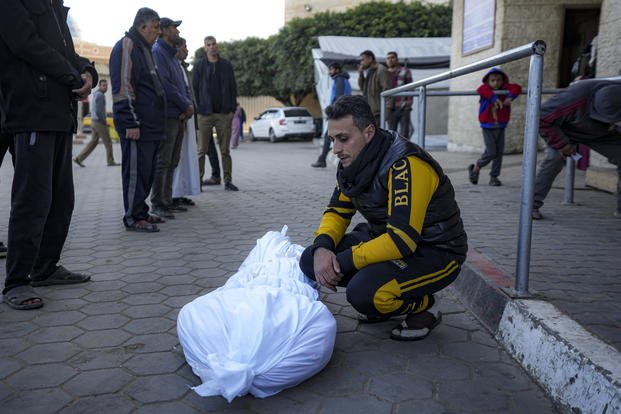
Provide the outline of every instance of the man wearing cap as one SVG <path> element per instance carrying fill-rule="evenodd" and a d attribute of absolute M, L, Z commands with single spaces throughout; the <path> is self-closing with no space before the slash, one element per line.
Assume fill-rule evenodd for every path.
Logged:
<path fill-rule="evenodd" d="M 189 119 L 194 113 L 192 98 L 188 87 L 185 82 L 182 68 L 176 56 L 177 51 L 175 46 L 179 41 L 179 32 L 178 27 L 182 21 L 175 21 L 164 16 L 160 21 L 161 34 L 152 48 L 152 52 L 166 97 L 166 136 L 158 148 L 153 187 L 151 195 L 152 208 L 151 213 L 162 218 L 174 219 L 173 211 L 186 211 L 185 207 L 173 203 L 172 194 L 172 185 L 174 171 L 179 162 L 182 140 L 183 140 L 185 120 Z"/>
<path fill-rule="evenodd" d="M 617 203 L 615 216 L 621 217 L 621 81 L 617 80 L 595 79 L 581 81 L 573 84 L 560 93 L 554 96 L 542 105 L 540 120 L 540 134 L 549 146 L 559 151 L 562 156 L 567 157 L 576 153 L 576 144 L 584 145 L 607 157 L 610 162 L 617 165 L 618 180 Z M 536 180 L 536 186 L 547 179 L 540 168 Z M 541 218 L 537 204 L 533 213 L 533 218 Z M 543 198 L 539 201 L 543 204 Z"/>

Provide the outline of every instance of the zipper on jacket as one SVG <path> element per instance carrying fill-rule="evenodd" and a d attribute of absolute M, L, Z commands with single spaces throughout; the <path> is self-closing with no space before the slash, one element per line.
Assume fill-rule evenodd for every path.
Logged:
<path fill-rule="evenodd" d="M 53 2 L 54 2 L 54 0 L 50 0 L 50 5 L 52 9 L 52 13 L 58 29 L 60 35 L 64 44 L 65 48 L 64 52 L 66 53 L 67 43 L 59 22 L 58 17 L 56 14 Z"/>

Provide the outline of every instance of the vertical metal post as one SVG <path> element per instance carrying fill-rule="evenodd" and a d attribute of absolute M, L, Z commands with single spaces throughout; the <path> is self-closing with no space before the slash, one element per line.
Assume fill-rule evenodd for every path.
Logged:
<path fill-rule="evenodd" d="M 570 205 L 574 204 L 574 194 L 575 172 L 575 160 L 571 157 L 567 157 L 565 163 L 564 189 L 564 197 L 563 204 Z"/>
<path fill-rule="evenodd" d="M 387 129 L 385 127 L 385 105 L 386 105 L 384 96 L 380 95 L 380 123 L 379 127 L 383 129 Z"/>
<path fill-rule="evenodd" d="M 418 96 L 418 103 L 417 136 L 417 143 L 421 148 L 425 148 L 425 140 L 426 118 L 426 86 L 422 86 L 418 88 L 419 95 Z"/>
<path fill-rule="evenodd" d="M 532 219 L 531 214 L 533 206 L 537 151 L 537 142 L 539 126 L 543 65 L 543 56 L 539 54 L 532 54 L 530 61 L 524 139 L 523 165 L 519 225 L 516 271 L 515 292 L 518 296 L 528 296 L 529 271 L 532 227 Z"/>

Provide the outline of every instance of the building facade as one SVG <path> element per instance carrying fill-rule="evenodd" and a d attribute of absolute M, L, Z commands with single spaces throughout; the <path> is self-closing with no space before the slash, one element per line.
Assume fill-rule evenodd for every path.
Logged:
<path fill-rule="evenodd" d="M 544 40 L 547 45 L 544 61 L 543 88 L 566 87 L 571 80 L 571 68 L 578 55 L 591 41 L 594 36 L 598 35 L 596 77 L 616 76 L 621 74 L 621 0 L 457 0 L 452 3 L 453 7 L 451 68 L 460 67 L 537 40 Z M 478 97 L 467 96 L 449 98 L 448 150 L 480 152 L 484 149 L 477 117 L 478 111 Z M 522 148 L 526 97 L 522 96 L 513 106 L 511 120 L 506 133 L 507 141 L 506 152 L 520 152 Z M 587 173 L 587 182 L 591 185 L 611 191 L 615 190 L 617 174 L 610 174 L 612 166 L 592 151 L 591 166 Z M 503 65 L 502 69 L 508 73 L 512 82 L 527 86 L 529 62 L 528 58 Z M 450 90 L 457 91 L 477 89 L 486 70 L 452 79 Z"/>

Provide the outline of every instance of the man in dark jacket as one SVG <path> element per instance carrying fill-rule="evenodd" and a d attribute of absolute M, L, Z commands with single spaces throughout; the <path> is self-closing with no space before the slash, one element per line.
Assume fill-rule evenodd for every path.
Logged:
<path fill-rule="evenodd" d="M 333 81 L 333 85 L 331 91 L 330 104 L 333 104 L 338 97 L 345 95 L 351 95 L 351 86 L 349 82 L 349 74 L 342 71 L 341 63 L 333 62 L 328 67 L 328 72 Z M 316 162 L 310 165 L 315 168 L 325 168 L 327 155 L 330 149 L 331 142 L 326 133 L 324 137 L 322 152 Z"/>
<path fill-rule="evenodd" d="M 166 137 L 160 143 L 157 153 L 157 160 L 154 175 L 154 182 L 151 197 L 152 213 L 160 217 L 171 219 L 175 217 L 171 210 L 186 211 L 185 207 L 173 204 L 172 193 L 172 187 L 174 171 L 179 162 L 184 130 L 185 121 L 193 115 L 194 109 L 191 94 L 185 82 L 182 68 L 176 56 L 177 51 L 176 45 L 179 41 L 179 32 L 177 28 L 182 21 L 175 21 L 165 17 L 160 20 L 161 35 L 152 48 L 153 55 L 166 96 Z"/>
<path fill-rule="evenodd" d="M 304 250 L 300 262 L 301 271 L 324 287 L 336 291 L 336 286 L 346 286 L 347 299 L 360 314 L 361 321 L 376 322 L 403 315 L 406 319 L 392 330 L 391 339 L 412 341 L 425 338 L 441 319 L 438 303 L 433 294 L 450 284 L 457 276 L 466 257 L 467 239 L 451 182 L 437 162 L 425 151 L 394 132 L 377 128 L 374 115 L 362 96 L 343 96 L 326 109 L 329 136 L 333 141 L 333 151 L 340 160 L 337 173 L 337 185 L 319 226 L 312 245 Z M 356 226 L 349 234 L 346 229 L 357 210 L 367 221 Z"/>
<path fill-rule="evenodd" d="M 132 27 L 114 47 L 110 57 L 110 74 L 112 86 L 114 122 L 120 137 L 122 152 L 122 179 L 125 214 L 123 220 L 126 230 L 142 232 L 159 232 L 156 223 L 163 221 L 160 217 L 149 215 L 149 208 L 145 201 L 151 190 L 158 146 L 165 137 L 166 111 L 166 96 L 158 74 L 151 50 L 160 32 L 160 18 L 154 10 L 147 8 L 142 8 L 137 11 Z"/>
<path fill-rule="evenodd" d="M 99 77 L 92 63 L 76 55 L 66 20 L 68 9 L 63 6 L 62 0 L 3 0 L 0 4 L 0 61 L 2 65 L 0 73 L 1 130 L 12 138 L 15 161 L 15 169 L 11 199 L 11 210 L 9 222 L 4 301 L 14 309 L 33 309 L 43 306 L 43 300 L 30 287 L 87 282 L 90 276 L 72 272 L 57 264 L 68 232 L 74 205 L 74 195 L 71 154 L 73 133 L 77 124 L 77 99 L 83 99 L 89 95 L 93 84 L 97 83 Z"/>
<path fill-rule="evenodd" d="M 232 162 L 230 154 L 230 145 L 232 118 L 237 106 L 237 90 L 235 78 L 232 66 L 229 61 L 220 57 L 216 40 L 212 35 L 204 38 L 206 57 L 199 59 L 194 68 L 192 79 L 193 87 L 196 98 L 199 128 L 199 137 L 198 152 L 201 181 L 204 175 L 205 154 L 212 138 L 213 129 L 215 126 L 221 157 L 225 190 L 238 191 L 237 187 L 232 183 Z M 202 183 L 208 185 L 221 184 L 212 180 L 207 180 Z"/>
<path fill-rule="evenodd" d="M 539 129 L 540 134 L 550 147 L 559 151 L 563 158 L 575 154 L 577 144 L 585 145 L 606 157 L 617 166 L 618 182 L 616 216 L 621 217 L 621 80 L 599 79 L 589 79 L 576 82 L 544 103 L 541 109 Z M 534 219 L 542 219 L 539 210 L 555 176 L 560 172 L 560 163 L 553 158 L 548 156 L 541 165 L 536 178 L 536 188 L 534 208 L 532 215 Z"/>

